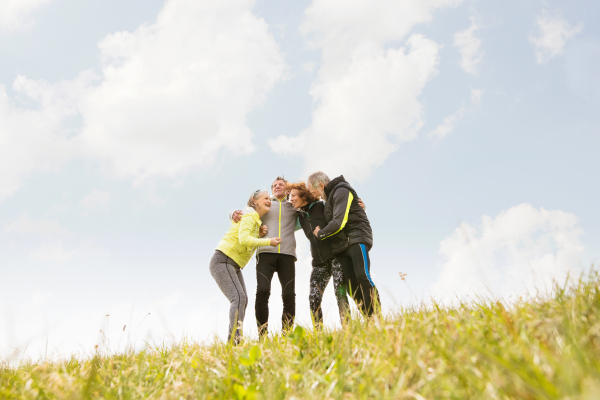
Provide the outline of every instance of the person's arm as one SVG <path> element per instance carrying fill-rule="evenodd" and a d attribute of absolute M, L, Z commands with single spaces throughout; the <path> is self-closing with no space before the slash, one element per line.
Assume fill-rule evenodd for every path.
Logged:
<path fill-rule="evenodd" d="M 267 246 L 271 244 L 270 238 L 261 239 L 255 238 L 252 234 L 255 229 L 255 222 L 254 218 L 250 215 L 246 215 L 242 217 L 241 222 L 239 228 L 238 240 L 241 245 L 247 247 L 252 247 Z"/>
<path fill-rule="evenodd" d="M 358 198 L 357 201 L 359 206 L 363 208 L 363 210 L 367 211 L 366 210 L 366 206 L 362 200 L 360 199 L 362 198 Z"/>
<path fill-rule="evenodd" d="M 318 238 L 322 240 L 334 235 L 341 231 L 347 223 L 350 209 L 353 198 L 353 194 L 347 189 L 342 187 L 336 190 L 334 194 L 334 198 L 332 200 L 334 205 L 333 218 L 328 224 L 328 225 L 321 229 L 318 227 L 315 229 L 315 233 Z"/>
<path fill-rule="evenodd" d="M 300 223 L 300 219 L 299 221 L 300 216 L 299 215 L 296 217 L 295 226 L 295 231 L 299 231 L 298 230 L 302 229 L 302 227 Z"/>
<path fill-rule="evenodd" d="M 243 215 L 243 212 L 240 210 L 232 210 L 229 214 L 229 219 L 236 223 L 240 222 L 241 219 Z"/>

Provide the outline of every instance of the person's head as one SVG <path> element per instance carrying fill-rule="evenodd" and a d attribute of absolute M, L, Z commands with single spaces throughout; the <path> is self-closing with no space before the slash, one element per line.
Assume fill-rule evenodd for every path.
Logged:
<path fill-rule="evenodd" d="M 281 200 L 286 197 L 286 184 L 288 183 L 283 176 L 278 176 L 273 182 L 271 187 L 274 198 L 275 197 Z"/>
<path fill-rule="evenodd" d="M 312 204 L 313 202 L 318 201 L 317 197 L 313 195 L 304 182 L 299 182 L 286 185 L 286 190 L 290 190 L 290 195 L 289 199 L 292 204 L 294 208 L 298 209 L 308 204 Z"/>
<path fill-rule="evenodd" d="M 271 207 L 271 202 L 270 197 L 267 191 L 261 190 L 257 190 L 251 194 L 247 204 L 248 207 L 252 207 L 261 217 L 269 211 Z"/>
<path fill-rule="evenodd" d="M 324 190 L 325 187 L 330 181 L 329 177 L 323 172 L 319 171 L 312 174 L 308 177 L 308 187 L 315 197 L 320 197 L 326 200 L 326 196 Z"/>

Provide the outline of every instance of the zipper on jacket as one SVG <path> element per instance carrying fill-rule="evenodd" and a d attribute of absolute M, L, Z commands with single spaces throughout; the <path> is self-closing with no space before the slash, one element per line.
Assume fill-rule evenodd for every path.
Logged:
<path fill-rule="evenodd" d="M 281 225 L 282 207 L 282 201 L 278 199 L 277 199 L 279 202 L 279 219 L 278 223 L 279 231 L 279 238 L 281 238 Z M 279 244 L 278 247 L 278 253 L 281 253 L 281 244 Z"/>

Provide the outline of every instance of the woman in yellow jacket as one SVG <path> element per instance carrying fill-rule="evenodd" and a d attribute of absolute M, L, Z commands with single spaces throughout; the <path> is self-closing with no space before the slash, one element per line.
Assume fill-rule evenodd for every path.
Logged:
<path fill-rule="evenodd" d="M 276 248 L 281 242 L 280 238 L 261 239 L 259 234 L 261 223 L 261 217 L 270 210 L 271 202 L 268 192 L 257 190 L 249 197 L 248 206 L 240 222 L 232 222 L 228 231 L 219 243 L 210 263 L 210 272 L 221 290 L 230 301 L 229 321 L 230 319 L 228 342 L 234 335 L 234 343 L 239 343 L 242 333 L 242 328 L 248 297 L 241 269 L 245 267 L 252 256 L 257 247 L 270 245 Z"/>

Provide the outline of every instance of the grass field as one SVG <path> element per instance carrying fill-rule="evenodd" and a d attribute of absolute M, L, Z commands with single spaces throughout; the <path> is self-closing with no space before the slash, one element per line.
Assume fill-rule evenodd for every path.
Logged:
<path fill-rule="evenodd" d="M 134 398 L 173 399 L 524 399 L 600 399 L 600 275 L 593 271 L 568 288 L 557 286 L 548 298 L 523 300 L 509 306 L 500 302 L 481 301 L 449 309 L 435 306 L 406 309 L 365 322 L 357 318 L 342 330 L 317 332 L 300 327 L 287 337 L 275 336 L 260 343 L 250 341 L 236 347 L 220 343 L 205 345 L 185 342 L 170 348 L 148 348 L 142 351 L 55 362 L 24 363 L 15 368 L 1 367 L 0 372 L 0 398 L 11 399 L 31 398 L 46 399 L 130 399 Z"/>

